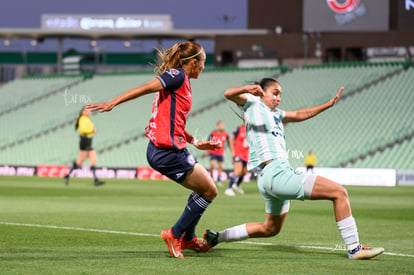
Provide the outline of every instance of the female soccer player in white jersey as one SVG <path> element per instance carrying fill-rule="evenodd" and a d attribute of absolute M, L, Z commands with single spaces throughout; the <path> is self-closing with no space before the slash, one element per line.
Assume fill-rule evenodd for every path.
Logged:
<path fill-rule="evenodd" d="M 151 167 L 188 189 L 192 190 L 182 214 L 175 224 L 170 228 L 162 230 L 161 237 L 166 243 L 171 255 L 176 258 L 183 258 L 182 250 L 189 249 L 199 252 L 207 252 L 209 247 L 199 242 L 195 234 L 195 228 L 204 212 L 217 195 L 217 189 L 207 170 L 193 158 L 187 149 L 187 143 L 191 143 L 198 149 L 205 151 L 222 147 L 219 143 L 207 141 L 198 141 L 185 130 L 186 120 L 192 104 L 192 92 L 189 78 L 197 79 L 204 68 L 206 57 L 204 49 L 197 43 L 189 41 L 183 43 L 177 43 L 164 52 L 159 52 L 160 63 L 157 70 L 158 76 L 144 85 L 131 89 L 118 97 L 105 103 L 89 104 L 88 108 L 92 110 L 109 111 L 118 105 L 126 101 L 131 100 L 150 93 L 156 93 L 153 104 L 152 115 L 146 128 L 146 135 L 149 140 L 147 151 L 147 159 Z"/>
<path fill-rule="evenodd" d="M 274 236 L 280 232 L 289 210 L 290 200 L 332 200 L 337 226 L 347 248 L 349 259 L 370 259 L 383 253 L 384 248 L 373 248 L 362 246 L 359 242 L 359 238 L 356 224 L 352 214 L 347 192 L 344 187 L 326 178 L 307 173 L 301 174 L 295 173 L 289 164 L 285 144 L 285 137 L 283 123 L 303 121 L 312 117 L 335 105 L 343 90 L 342 87 L 335 97 L 325 104 L 296 111 L 284 111 L 277 108 L 281 100 L 282 88 L 276 80 L 269 78 L 265 78 L 255 85 L 230 88 L 224 94 L 226 98 L 241 106 L 244 112 L 244 117 L 250 151 L 249 156 L 248 169 L 258 174 L 258 188 L 265 201 L 265 207 L 266 217 L 264 223 L 247 223 L 218 232 L 207 229 L 204 234 L 204 240 L 211 248 L 221 242 L 229 242 L 241 240 L 248 238 L 257 238 Z"/>

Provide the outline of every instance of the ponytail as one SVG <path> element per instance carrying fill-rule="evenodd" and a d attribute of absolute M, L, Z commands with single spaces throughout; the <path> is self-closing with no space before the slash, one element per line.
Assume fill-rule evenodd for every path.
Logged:
<path fill-rule="evenodd" d="M 190 60 L 194 58 L 200 60 L 201 53 L 203 52 L 203 48 L 197 42 L 187 41 L 183 43 L 176 43 L 170 48 L 165 51 L 163 51 L 156 49 L 158 53 L 158 62 L 156 65 L 155 71 L 158 75 L 162 74 L 169 69 L 174 68 L 180 68 Z"/>
<path fill-rule="evenodd" d="M 83 111 L 86 107 L 83 107 L 80 112 L 78 118 L 76 120 L 75 127 L 75 131 L 77 131 L 79 127 L 79 121 L 82 115 Z"/>

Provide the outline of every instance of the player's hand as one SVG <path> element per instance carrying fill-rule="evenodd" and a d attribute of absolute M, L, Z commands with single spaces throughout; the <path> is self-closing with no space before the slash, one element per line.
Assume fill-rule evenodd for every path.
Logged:
<path fill-rule="evenodd" d="M 198 149 L 201 150 L 214 150 L 222 147 L 222 143 L 219 141 L 197 141 L 197 143 L 193 145 Z"/>
<path fill-rule="evenodd" d="M 330 105 L 330 106 L 334 106 L 338 100 L 340 96 L 344 89 L 344 87 L 341 87 L 335 97 L 329 101 Z"/>
<path fill-rule="evenodd" d="M 253 95 L 258 97 L 262 97 L 264 96 L 264 92 L 260 86 L 261 85 L 248 85 L 250 86 L 245 86 L 246 89 L 248 93 L 252 94 Z"/>
<path fill-rule="evenodd" d="M 99 112 L 108 112 L 112 110 L 115 105 L 111 102 L 103 102 L 105 103 L 88 104 L 86 108 L 90 110 L 91 111 L 98 111 L 99 109 Z"/>

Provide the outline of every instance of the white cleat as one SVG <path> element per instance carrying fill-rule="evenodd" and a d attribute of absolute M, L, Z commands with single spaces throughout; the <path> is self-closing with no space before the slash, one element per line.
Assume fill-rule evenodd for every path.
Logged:
<path fill-rule="evenodd" d="M 241 195 L 244 195 L 245 193 L 243 189 L 239 186 L 238 186 L 235 184 L 233 184 L 232 187 L 233 190 L 237 193 Z"/>
<path fill-rule="evenodd" d="M 356 251 L 348 251 L 348 255 L 349 259 L 353 260 L 364 259 L 371 259 L 375 258 L 380 255 L 384 252 L 384 248 L 376 248 L 368 247 L 361 245 L 360 245 L 354 250 Z"/>
<path fill-rule="evenodd" d="M 224 194 L 227 196 L 235 196 L 235 194 L 233 190 L 229 188 L 225 190 Z"/>

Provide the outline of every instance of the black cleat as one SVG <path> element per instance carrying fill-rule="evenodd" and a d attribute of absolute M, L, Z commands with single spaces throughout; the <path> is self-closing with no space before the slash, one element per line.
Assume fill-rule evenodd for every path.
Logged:
<path fill-rule="evenodd" d="M 203 236 L 203 241 L 210 249 L 218 244 L 218 239 L 219 233 L 212 230 L 206 229 Z"/>
<path fill-rule="evenodd" d="M 65 185 L 69 185 L 69 175 L 64 176 L 63 178 Z"/>
<path fill-rule="evenodd" d="M 94 185 L 96 186 L 100 186 L 106 183 L 97 179 L 94 180 Z"/>

